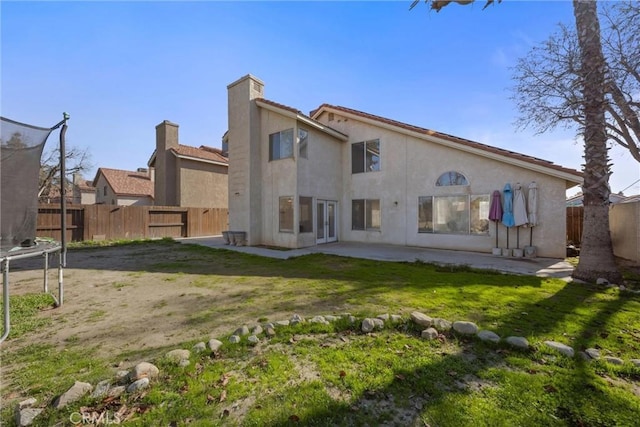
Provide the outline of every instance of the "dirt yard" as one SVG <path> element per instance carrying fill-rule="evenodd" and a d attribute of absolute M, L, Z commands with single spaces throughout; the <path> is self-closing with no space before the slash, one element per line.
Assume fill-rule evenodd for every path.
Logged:
<path fill-rule="evenodd" d="M 44 311 L 41 315 L 50 317 L 53 323 L 45 330 L 29 334 L 25 337 L 7 341 L 9 347 L 20 347 L 32 342 L 49 343 L 59 347 L 70 344 L 97 347 L 99 355 L 108 359 L 124 352 L 167 347 L 189 340 L 221 336 L 230 333 L 243 323 L 254 324 L 268 312 L 268 321 L 289 318 L 295 309 L 304 309 L 291 304 L 283 304 L 277 293 L 270 292 L 270 298 L 256 305 L 256 286 L 269 285 L 269 278 L 256 276 L 249 279 L 239 276 L 244 273 L 233 266 L 233 253 L 211 259 L 205 252 L 183 250 L 180 244 L 165 243 L 75 250 L 69 251 L 64 276 L 64 303 L 61 307 Z M 42 259 L 14 261 L 11 270 L 11 295 L 42 292 Z M 52 267 L 49 276 L 49 288 L 57 296 L 57 269 Z M 57 256 L 51 264 L 57 268 Z M 326 306 L 329 311 L 337 308 Z"/>

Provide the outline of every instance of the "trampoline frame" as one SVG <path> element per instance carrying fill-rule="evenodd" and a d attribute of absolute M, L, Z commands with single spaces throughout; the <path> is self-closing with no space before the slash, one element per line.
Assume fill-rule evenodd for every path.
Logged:
<path fill-rule="evenodd" d="M 44 292 L 52 296 L 55 301 L 55 308 L 60 307 L 64 301 L 64 294 L 63 271 L 66 266 L 66 191 L 65 183 L 66 169 L 65 162 L 66 158 L 65 137 L 67 126 L 67 121 L 70 117 L 67 113 L 63 113 L 63 119 L 51 128 L 52 131 L 61 127 L 59 138 L 60 166 L 60 195 L 61 217 L 61 237 L 60 242 L 54 241 L 45 241 L 36 239 L 37 246 L 10 250 L 0 254 L 0 269 L 3 279 L 3 296 L 4 326 L 3 333 L 0 337 L 0 344 L 4 343 L 10 332 L 9 277 L 11 261 L 44 256 L 44 277 L 43 284 Z M 49 254 L 58 252 L 58 298 L 48 291 Z"/>
<path fill-rule="evenodd" d="M 44 264 L 43 269 L 44 273 L 43 282 L 43 291 L 54 298 L 56 307 L 62 306 L 64 299 L 63 266 L 63 255 L 62 246 L 59 242 L 45 243 L 40 242 L 40 244 L 46 246 L 41 248 L 35 247 L 26 248 L 13 253 L 9 252 L 3 255 L 0 259 L 0 263 L 3 280 L 3 297 L 4 325 L 3 334 L 0 338 L 0 344 L 7 338 L 10 332 L 10 321 L 9 288 L 10 282 L 9 277 L 11 261 L 23 259 L 34 258 L 40 256 L 44 256 Z M 58 297 L 49 292 L 48 286 L 49 272 L 49 254 L 58 252 Z"/>

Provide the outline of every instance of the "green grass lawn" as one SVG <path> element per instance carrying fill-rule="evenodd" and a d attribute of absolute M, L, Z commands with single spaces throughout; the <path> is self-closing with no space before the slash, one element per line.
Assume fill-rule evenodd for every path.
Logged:
<path fill-rule="evenodd" d="M 70 340 L 62 353 L 48 344 L 34 343 L 17 351 L 2 348 L 2 363 L 12 365 L 9 375 L 2 377 L 2 401 L 31 396 L 47 403 L 78 380 L 92 383 L 113 377 L 115 362 L 149 356 L 161 370 L 160 378 L 147 390 L 118 399 L 97 401 L 87 398 L 63 410 L 47 409 L 33 425 L 69 425 L 69 416 L 80 409 L 113 415 L 123 408 L 129 426 L 186 426 L 245 425 L 250 426 L 323 425 L 536 426 L 631 426 L 640 424 L 640 369 L 627 361 L 640 357 L 640 295 L 591 285 L 569 284 L 559 280 L 474 271 L 464 268 L 442 268 L 420 263 L 394 263 L 315 255 L 283 261 L 194 246 L 152 242 L 147 245 L 166 245 L 179 257 L 140 268 L 142 278 L 147 271 L 168 271 L 177 279 L 188 273 L 193 287 L 212 289 L 231 282 L 247 302 L 236 309 L 252 313 L 245 322 L 255 324 L 258 318 L 278 321 L 258 308 L 262 306 L 290 307 L 305 317 L 348 311 L 359 318 L 386 313 L 408 315 L 414 310 L 453 321 L 468 320 L 503 337 L 512 335 L 526 337 L 532 345 L 530 351 L 518 351 L 504 344 L 488 345 L 476 339 L 447 334 L 434 342 L 420 339 L 420 331 L 407 320 L 366 336 L 344 319 L 329 325 L 304 324 L 276 329 L 278 335 L 257 345 L 227 343 L 227 335 L 219 337 L 225 344 L 218 353 L 192 355 L 190 365 L 182 369 L 159 357 L 171 348 L 191 348 L 194 342 L 136 353 L 115 354 L 108 359 L 97 358 L 88 345 Z M 21 337 L 28 337 L 34 327 L 49 327 L 37 314 L 48 302 L 32 295 L 12 298 L 12 307 L 21 313 L 13 317 Z M 542 346 L 544 340 L 560 341 L 579 351 L 591 347 L 626 360 L 620 367 L 600 361 L 585 362 L 580 356 L 570 359 Z M 215 314 L 216 308 L 195 314 L 184 323 L 187 328 Z M 4 406 L 0 415 L 11 425 L 12 405 Z M 318 312 L 318 307 L 336 307 L 336 312 Z M 156 286 L 171 286 L 174 280 L 164 280 Z M 136 283 L 120 288 L 124 293 Z"/>

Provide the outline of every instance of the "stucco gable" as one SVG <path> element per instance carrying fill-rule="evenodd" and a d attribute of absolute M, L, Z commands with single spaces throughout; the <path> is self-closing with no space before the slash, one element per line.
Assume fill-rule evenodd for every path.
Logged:
<path fill-rule="evenodd" d="M 559 177 L 574 185 L 582 183 L 582 173 L 576 170 L 564 167 L 543 159 L 496 147 L 428 129 L 408 124 L 379 116 L 344 107 L 327 104 L 323 104 L 309 114 L 316 121 L 323 114 L 338 114 L 370 124 L 391 129 L 397 132 L 428 140 L 439 144 L 484 156 L 500 161 L 525 167 L 550 175 Z"/>
<path fill-rule="evenodd" d="M 272 101 L 263 98 L 259 98 L 255 101 L 259 107 L 265 108 L 279 113 L 285 116 L 293 118 L 313 127 L 314 128 L 342 141 L 347 141 L 349 136 L 325 124 L 311 118 L 300 111 L 294 108 Z"/>

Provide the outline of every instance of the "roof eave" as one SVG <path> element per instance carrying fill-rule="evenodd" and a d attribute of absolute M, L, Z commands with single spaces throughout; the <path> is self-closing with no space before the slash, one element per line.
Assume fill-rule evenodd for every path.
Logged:
<path fill-rule="evenodd" d="M 349 137 L 346 135 L 340 132 L 314 120 L 313 119 L 286 109 L 280 108 L 269 103 L 261 101 L 260 99 L 256 99 L 256 104 L 262 108 L 275 112 L 279 114 L 299 121 L 307 125 L 325 133 L 344 142 L 348 141 Z"/>
<path fill-rule="evenodd" d="M 398 126 L 358 115 L 345 111 L 336 109 L 323 105 L 313 112 L 314 119 L 318 117 L 324 112 L 334 112 L 351 118 L 360 121 L 417 138 L 462 151 L 470 153 L 502 162 L 506 162 L 524 168 L 565 180 L 567 189 L 583 184 L 583 178 L 581 174 L 578 175 L 537 164 L 510 157 L 504 155 L 457 143 L 443 138 L 414 131 Z"/>
<path fill-rule="evenodd" d="M 196 157 L 184 155 L 178 153 L 172 150 L 173 155 L 180 159 L 196 161 L 205 163 L 218 165 L 228 167 L 228 163 L 216 161 L 214 160 L 204 159 Z"/>

